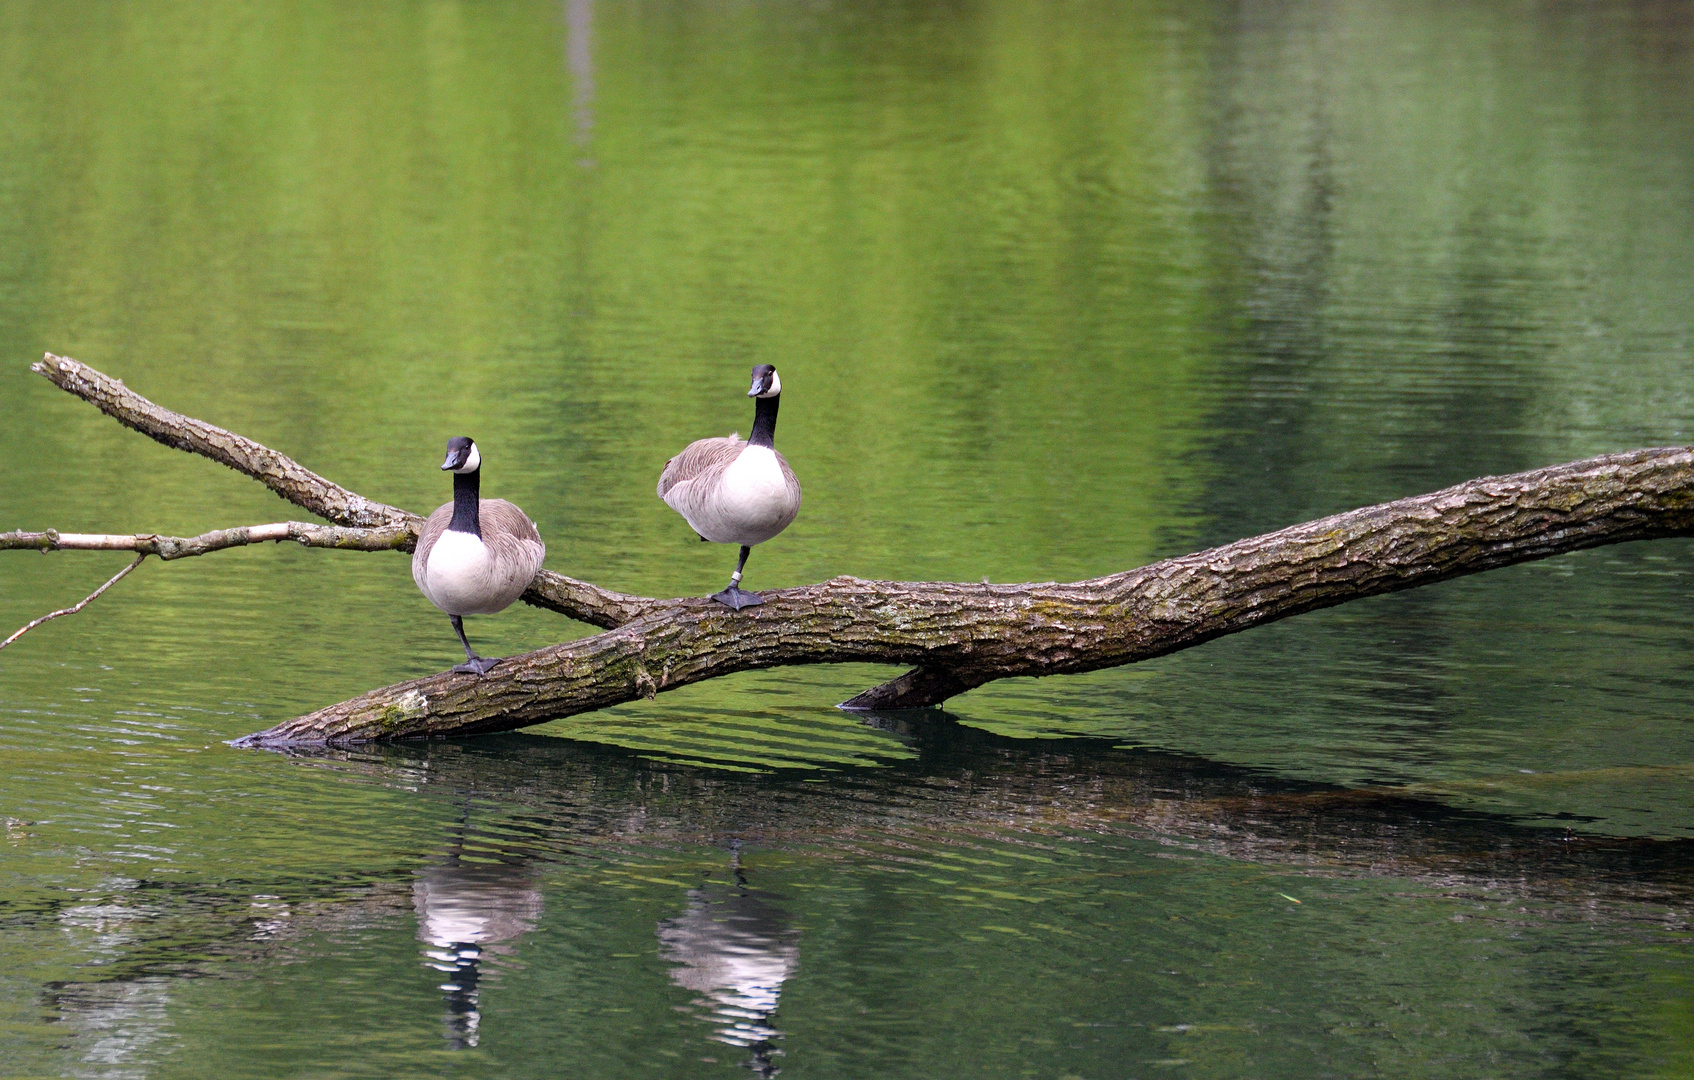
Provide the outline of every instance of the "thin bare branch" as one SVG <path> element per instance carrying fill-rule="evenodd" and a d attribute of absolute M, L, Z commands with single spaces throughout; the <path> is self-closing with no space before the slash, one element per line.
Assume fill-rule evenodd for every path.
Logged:
<path fill-rule="evenodd" d="M 99 534 L 65 533 L 57 531 L 0 533 L 0 550 L 121 550 L 156 555 L 164 562 L 262 542 L 291 540 L 308 547 L 369 551 L 404 550 L 411 548 L 416 536 L 404 525 L 375 528 L 352 528 L 295 522 L 282 522 L 212 531 L 188 538 L 148 534 Z"/>
<path fill-rule="evenodd" d="M 78 613 L 90 603 L 139 566 L 148 555 L 144 553 L 137 556 L 132 562 L 78 603 L 68 608 L 57 610 L 33 620 L 0 642 L 0 650 L 8 646 L 32 629 L 59 617 Z"/>
<path fill-rule="evenodd" d="M 535 577 L 521 599 L 526 603 L 605 629 L 613 629 L 650 613 L 669 609 L 684 602 L 678 599 L 658 599 L 613 591 L 544 569 Z"/>

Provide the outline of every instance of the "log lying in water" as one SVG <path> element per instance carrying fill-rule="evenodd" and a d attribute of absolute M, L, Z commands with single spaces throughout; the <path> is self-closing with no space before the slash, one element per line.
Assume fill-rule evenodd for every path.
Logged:
<path fill-rule="evenodd" d="M 1694 533 L 1694 453 L 1685 448 L 1612 455 L 1511 476 L 1478 479 L 1439 492 L 1357 510 L 1107 577 L 1068 584 L 987 585 L 835 579 L 818 585 L 763 593 L 764 605 L 737 613 L 705 600 L 680 601 L 602 634 L 509 659 L 483 677 L 447 673 L 378 690 L 250 736 L 247 744 L 339 741 L 506 730 L 628 701 L 732 672 L 789 664 L 858 661 L 917 665 L 914 671 L 852 699 L 848 708 L 922 707 L 999 678 L 1083 672 L 1148 659 L 1302 612 L 1601 544 Z"/>
<path fill-rule="evenodd" d="M 1437 492 L 1368 507 L 1110 576 L 1080 582 L 1006 585 L 869 581 L 844 576 L 816 585 L 764 592 L 765 604 L 735 613 L 704 599 L 659 600 L 616 593 L 544 571 L 524 599 L 600 626 L 608 632 L 507 659 L 486 676 L 446 673 L 391 686 L 283 723 L 238 742 L 253 746 L 335 743 L 511 730 L 628 701 L 733 672 L 791 664 L 861 662 L 913 665 L 913 670 L 846 703 L 847 708 L 925 707 L 999 678 L 1084 672 L 1156 657 L 1272 621 L 1358 599 L 1595 546 L 1694 533 L 1694 448 L 1674 447 L 1613 454 L 1510 476 L 1480 478 Z M 263 481 L 282 497 L 348 526 L 355 507 L 372 521 L 416 527 L 416 516 L 357 497 L 244 438 L 242 455 L 209 453 L 191 438 L 173 439 L 170 414 L 131 394 L 137 404 L 85 389 L 117 383 L 77 362 L 51 356 L 35 370 L 162 442 L 202 453 Z M 131 419 L 126 410 L 142 406 L 148 427 Z M 183 424 L 239 438 L 182 416 Z M 224 440 L 200 436 L 214 450 Z"/>

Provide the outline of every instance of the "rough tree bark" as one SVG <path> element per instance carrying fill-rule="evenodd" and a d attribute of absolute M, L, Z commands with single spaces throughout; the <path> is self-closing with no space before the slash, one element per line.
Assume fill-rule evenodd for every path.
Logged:
<path fill-rule="evenodd" d="M 1589 547 L 1694 533 L 1694 448 L 1672 447 L 1608 455 L 1510 476 L 1480 478 L 1449 489 L 1352 511 L 1115 575 L 1080 582 L 1006 585 L 870 581 L 844 576 L 816 585 L 764 592 L 765 605 L 734 613 L 705 599 L 660 600 L 616 593 L 544 571 L 524 599 L 609 630 L 506 660 L 486 676 L 445 673 L 376 690 L 237 741 L 248 746 L 338 743 L 509 730 L 633 700 L 732 672 L 783 665 L 856 661 L 912 665 L 914 670 L 845 702 L 847 708 L 886 709 L 928 706 L 998 678 L 1084 672 L 1152 658 L 1296 614 Z M 418 516 L 354 495 L 251 440 L 161 409 L 85 365 L 51 355 L 34 370 L 163 443 L 205 454 L 265 483 L 284 498 L 344 526 L 332 547 L 410 549 Z M 288 523 L 205 535 L 249 537 L 222 542 L 173 540 L 176 557 L 264 539 L 309 540 L 318 527 Z M 64 534 L 0 534 L 0 547 L 71 548 Z M 136 552 L 170 537 L 97 537 Z"/>

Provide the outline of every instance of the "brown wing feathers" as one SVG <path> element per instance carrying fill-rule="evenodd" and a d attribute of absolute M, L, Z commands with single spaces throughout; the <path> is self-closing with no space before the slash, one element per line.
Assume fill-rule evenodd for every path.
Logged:
<path fill-rule="evenodd" d="M 746 444 L 737 434 L 728 437 L 710 438 L 695 441 L 666 463 L 658 484 L 657 493 L 662 500 L 677 484 L 697 480 L 724 469 L 734 462 Z"/>

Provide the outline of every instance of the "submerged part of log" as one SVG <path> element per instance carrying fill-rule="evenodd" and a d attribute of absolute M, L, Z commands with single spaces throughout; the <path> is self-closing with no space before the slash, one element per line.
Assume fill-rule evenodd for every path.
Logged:
<path fill-rule="evenodd" d="M 1604 544 L 1694 534 L 1694 449 L 1667 448 L 1610 455 L 1509 476 L 1481 478 L 1437 492 L 1356 510 L 1103 578 L 1067 584 L 991 585 L 862 581 L 848 576 L 809 587 L 764 592 L 764 605 L 735 613 L 709 601 L 676 601 L 609 632 L 507 659 L 485 676 L 446 673 L 377 690 L 239 740 L 249 746 L 332 743 L 508 730 L 605 707 L 732 672 L 790 664 L 874 662 L 917 665 L 915 670 L 850 702 L 886 708 L 925 706 L 996 679 L 1089 671 L 1156 657 L 1265 623 L 1353 600 Z"/>

